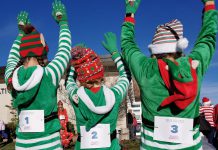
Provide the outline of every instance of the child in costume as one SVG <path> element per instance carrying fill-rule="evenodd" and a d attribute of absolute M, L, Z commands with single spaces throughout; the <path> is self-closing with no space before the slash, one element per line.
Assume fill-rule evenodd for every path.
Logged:
<path fill-rule="evenodd" d="M 66 85 L 70 98 L 72 104 L 76 115 L 77 129 L 79 135 L 75 147 L 76 150 L 83 149 L 90 149 L 119 150 L 120 148 L 119 142 L 116 138 L 116 127 L 119 109 L 120 104 L 125 97 L 129 85 L 129 81 L 120 55 L 117 49 L 116 40 L 116 36 L 112 33 L 106 33 L 105 38 L 106 42 L 103 42 L 103 46 L 109 51 L 118 69 L 119 73 L 119 77 L 117 83 L 111 88 L 106 87 L 102 82 L 104 75 L 104 69 L 99 57 L 94 51 L 89 48 L 82 46 L 77 46 L 72 49 L 72 64 L 68 79 Z M 77 75 L 77 79 L 80 83 L 80 87 L 77 86 L 75 79 L 75 75 Z"/>
<path fill-rule="evenodd" d="M 134 30 L 135 20 L 134 15 L 139 6 L 140 0 L 126 0 L 126 17 L 122 27 L 121 45 L 124 59 L 135 78 L 140 88 L 142 105 L 142 122 L 141 139 L 141 149 L 151 150 L 160 149 L 180 149 L 193 150 L 202 149 L 202 144 L 199 129 L 199 98 L 202 79 L 210 63 L 212 57 L 215 51 L 216 37 L 218 23 L 217 12 L 215 9 L 215 5 L 213 0 L 204 0 L 203 2 L 205 6 L 203 16 L 203 21 L 202 28 L 191 54 L 187 55 L 186 57 L 182 56 L 182 51 L 188 46 L 188 42 L 186 38 L 183 38 L 183 27 L 180 21 L 176 19 L 168 23 L 158 26 L 154 37 L 152 43 L 149 48 L 153 58 L 148 58 L 143 54 L 135 43 Z M 183 133 L 187 133 L 186 135 L 182 136 Z M 181 123 L 188 124 L 187 126 Z"/>
<path fill-rule="evenodd" d="M 17 135 L 15 148 L 18 150 L 22 149 L 45 149 L 47 150 L 62 149 L 60 138 L 60 124 L 57 113 L 57 89 L 62 75 L 63 75 L 71 56 L 70 54 L 71 46 L 71 34 L 69 30 L 65 6 L 59 1 L 55 1 L 53 4 L 53 11 L 52 13 L 54 18 L 60 27 L 59 42 L 59 47 L 55 57 L 46 67 L 43 59 L 47 57 L 48 48 L 44 40 L 43 35 L 38 32 L 33 26 L 29 24 L 28 14 L 25 12 L 21 12 L 18 16 L 19 34 L 13 44 L 9 55 L 5 75 L 5 82 L 9 87 L 12 82 L 12 88 L 13 106 L 17 109 L 19 116 L 19 123 L 17 127 L 16 134 Z"/>

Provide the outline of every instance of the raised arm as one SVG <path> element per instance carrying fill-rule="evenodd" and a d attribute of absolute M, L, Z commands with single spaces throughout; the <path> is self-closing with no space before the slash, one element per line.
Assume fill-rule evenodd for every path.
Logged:
<path fill-rule="evenodd" d="M 4 80 L 5 78 L 5 82 L 8 86 L 8 81 L 12 76 L 13 71 L 17 65 L 20 60 L 19 47 L 20 49 L 21 38 L 23 37 L 24 33 L 22 29 L 22 26 L 27 24 L 31 24 L 30 23 L 28 16 L 28 13 L 24 11 L 22 11 L 18 14 L 17 21 L 18 25 L 19 33 L 16 39 L 13 44 L 11 49 L 9 55 L 7 62 L 5 73 Z"/>
<path fill-rule="evenodd" d="M 117 83 L 112 88 L 112 90 L 116 91 L 121 98 L 120 100 L 123 100 L 127 93 L 129 85 L 131 78 L 130 72 L 125 68 L 121 57 L 118 51 L 117 52 L 116 35 L 110 32 L 105 34 L 105 42 L 102 42 L 102 43 L 106 50 L 107 49 L 112 56 L 112 58 L 116 65 L 119 72 L 119 77 Z"/>
<path fill-rule="evenodd" d="M 71 66 L 70 71 L 67 78 L 66 84 L 66 88 L 68 92 L 70 99 L 70 100 L 73 105 L 73 102 L 78 104 L 78 98 L 77 93 L 78 87 L 76 82 L 75 79 L 74 74 L 75 76 L 75 71 L 74 67 Z"/>
<path fill-rule="evenodd" d="M 216 42 L 216 36 L 218 28 L 218 21 L 217 12 L 215 9 L 215 4 L 213 0 L 204 0 L 205 6 L 203 16 L 203 21 L 201 30 L 197 40 L 193 49 L 190 55 L 189 55 L 192 59 L 200 61 L 201 66 L 202 70 L 201 71 L 202 75 L 205 73 L 209 65 L 213 55 L 214 55 Z"/>
<path fill-rule="evenodd" d="M 121 47 L 124 60 L 127 64 L 131 72 L 138 72 L 143 69 L 142 66 L 143 68 L 142 62 L 143 62 L 148 59 L 147 58 L 140 50 L 137 45 L 135 41 L 135 28 L 134 30 L 135 25 L 135 21 L 134 16 L 139 6 L 140 2 L 140 0 L 131 1 L 129 0 L 125 0 L 126 2 L 126 14 L 125 21 L 122 26 L 121 37 Z M 134 74 L 134 75 L 137 80 L 137 74 Z"/>
<path fill-rule="evenodd" d="M 46 73 L 51 75 L 52 81 L 54 86 L 58 87 L 58 84 L 66 69 L 70 59 L 71 55 L 70 56 L 71 44 L 71 34 L 69 29 L 68 24 L 65 6 L 60 2 L 62 1 L 55 1 L 53 4 L 53 13 L 52 13 L 55 20 L 56 20 L 60 27 L 59 38 L 59 44 L 58 51 L 56 54 L 54 59 L 50 62 L 46 68 Z"/>

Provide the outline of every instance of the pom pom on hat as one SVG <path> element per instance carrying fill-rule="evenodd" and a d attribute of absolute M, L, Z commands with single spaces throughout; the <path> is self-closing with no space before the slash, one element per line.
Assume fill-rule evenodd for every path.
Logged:
<path fill-rule="evenodd" d="M 187 38 L 182 38 L 178 40 L 177 45 L 178 50 L 181 50 L 182 51 L 188 47 L 189 41 L 188 42 Z"/>
<path fill-rule="evenodd" d="M 204 96 L 202 100 L 203 104 L 203 105 L 207 105 L 211 104 L 211 100 L 210 102 L 209 98 L 205 97 Z"/>

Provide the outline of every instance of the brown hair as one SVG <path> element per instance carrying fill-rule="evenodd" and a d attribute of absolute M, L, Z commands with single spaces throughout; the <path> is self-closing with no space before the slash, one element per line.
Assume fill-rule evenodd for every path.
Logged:
<path fill-rule="evenodd" d="M 91 88 L 95 85 L 93 84 L 100 84 L 105 80 L 102 78 L 98 78 L 100 79 L 95 79 L 84 82 L 81 82 L 80 85 L 85 87 L 86 88 L 90 89 Z"/>
<path fill-rule="evenodd" d="M 22 31 L 24 31 L 25 34 L 29 34 L 30 33 L 34 30 L 35 30 L 35 27 L 30 24 L 26 24 L 28 25 L 19 25 L 19 27 L 20 27 Z"/>
<path fill-rule="evenodd" d="M 19 62 L 17 64 L 12 73 L 10 79 L 12 77 L 15 70 L 19 67 L 24 64 L 24 62 L 28 59 L 32 57 L 24 57 L 26 58 L 21 58 Z M 45 67 L 47 64 L 44 63 L 44 59 L 47 59 L 47 57 L 43 56 L 38 56 L 34 58 L 38 59 L 37 60 L 40 66 Z M 8 83 L 7 88 L 9 91 L 14 90 L 13 87 L 12 83 Z"/>
<path fill-rule="evenodd" d="M 152 54 L 151 57 L 154 58 L 155 57 L 157 59 L 162 59 L 168 57 L 166 56 L 170 56 L 174 58 L 175 59 L 179 58 L 180 57 L 184 56 L 185 55 L 181 52 L 177 52 L 175 53 L 168 53 L 156 54 Z"/>

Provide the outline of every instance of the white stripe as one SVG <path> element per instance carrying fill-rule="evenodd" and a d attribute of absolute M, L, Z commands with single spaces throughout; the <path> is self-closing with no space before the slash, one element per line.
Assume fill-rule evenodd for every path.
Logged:
<path fill-rule="evenodd" d="M 117 68 L 119 68 L 122 64 L 123 66 L 123 62 L 121 61 L 120 60 L 117 64 Z"/>
<path fill-rule="evenodd" d="M 66 57 L 64 58 L 69 59 L 71 55 L 70 53 L 70 49 L 69 51 L 68 49 L 64 47 L 60 47 L 60 48 L 57 54 L 55 55 L 57 56 L 61 54 L 64 55 L 65 54 L 65 55 Z M 67 56 L 65 53 L 69 54 Z"/>
<path fill-rule="evenodd" d="M 120 95 L 120 94 L 119 90 L 115 87 L 111 88 L 114 89 L 116 91 L 117 91 L 118 94 Z"/>
<path fill-rule="evenodd" d="M 12 52 L 18 54 L 16 55 L 20 56 L 19 52 L 16 50 L 12 49 L 11 52 L 12 54 Z"/>
<path fill-rule="evenodd" d="M 62 42 L 58 45 L 61 47 L 62 46 L 68 46 L 66 47 L 70 48 L 70 45 L 68 43 Z"/>
<path fill-rule="evenodd" d="M 71 42 L 70 38 L 66 37 L 61 37 L 59 40 L 59 42 L 63 42 L 63 40 L 65 40 L 69 42 L 70 44 Z"/>
<path fill-rule="evenodd" d="M 71 34 L 67 32 L 61 32 L 59 37 L 64 36 L 68 36 L 66 37 L 71 38 Z M 68 31 L 69 31 L 69 30 L 68 29 Z"/>
<path fill-rule="evenodd" d="M 55 148 L 57 149 L 53 149 L 56 150 L 63 150 L 63 148 Z"/>
<path fill-rule="evenodd" d="M 115 63 L 119 61 L 121 58 L 122 57 L 117 57 L 114 61 Z"/>
<path fill-rule="evenodd" d="M 60 61 L 56 59 L 52 62 L 58 63 L 57 64 L 61 69 L 62 74 L 63 74 L 65 69 L 64 68 L 64 67 Z M 66 65 L 65 64 L 65 66 L 66 66 Z"/>
<path fill-rule="evenodd" d="M 59 132 L 57 132 L 53 134 L 42 138 L 37 138 L 28 140 L 24 140 L 22 139 L 16 138 L 16 142 L 26 144 L 38 143 L 37 142 L 49 140 L 57 137 L 60 136 Z"/>
<path fill-rule="evenodd" d="M 115 85 L 115 87 L 120 91 L 122 98 L 124 93 L 122 89 L 119 85 L 118 85 Z"/>
<path fill-rule="evenodd" d="M 57 56 L 58 59 L 59 57 L 63 59 L 60 59 L 65 61 L 63 61 L 66 66 L 67 66 L 67 61 L 69 58 L 69 57 L 66 53 L 62 52 L 61 53 L 57 53 L 59 54 L 55 56 L 55 60 Z M 64 56 L 59 56 L 62 55 Z M 66 59 L 65 60 L 65 58 L 66 58 Z"/>
<path fill-rule="evenodd" d="M 21 147 L 17 146 L 14 148 L 17 150 L 36 150 L 49 148 L 57 145 L 61 144 L 59 139 L 58 141 L 57 139 L 57 141 L 50 143 L 38 146 L 37 146 L 26 148 Z"/>
<path fill-rule="evenodd" d="M 143 138 L 145 137 L 141 136 L 141 142 L 145 144 L 146 145 L 159 148 L 166 149 L 181 149 L 191 147 L 196 145 L 201 141 L 201 137 L 199 133 L 198 139 L 197 137 L 194 141 L 193 139 L 193 143 L 189 144 L 181 144 L 173 145 L 165 144 L 161 144 L 157 142 L 149 141 L 145 139 Z M 144 130 L 143 132 L 144 134 L 153 138 L 153 132 L 149 131 L 145 129 L 142 130 Z"/>
<path fill-rule="evenodd" d="M 9 58 L 10 59 L 14 59 L 18 61 L 20 60 L 20 58 L 14 55 L 10 55 Z"/>
<path fill-rule="evenodd" d="M 21 43 L 21 41 L 19 40 L 15 40 L 15 42 Z"/>
<path fill-rule="evenodd" d="M 58 75 L 57 79 L 59 80 L 61 76 L 61 74 L 59 68 L 54 64 L 53 63 L 49 64 L 49 65 L 55 68 L 54 69 L 53 71 L 56 71 Z"/>
<path fill-rule="evenodd" d="M 53 85 L 56 86 L 56 77 L 54 72 L 51 68 L 47 67 L 44 69 L 47 69 L 49 73 L 50 73 L 52 77 Z"/>
<path fill-rule="evenodd" d="M 119 71 L 123 71 L 124 70 L 124 66 L 122 66 L 119 70 Z"/>
<path fill-rule="evenodd" d="M 19 49 L 20 47 L 21 46 L 17 44 L 13 44 L 12 46 L 12 50 L 14 46 L 16 48 Z"/>

